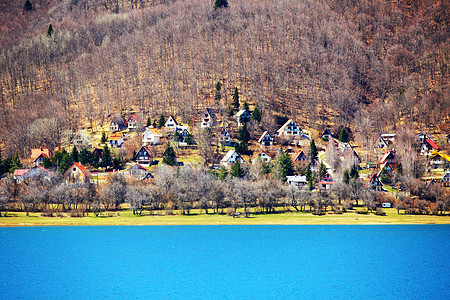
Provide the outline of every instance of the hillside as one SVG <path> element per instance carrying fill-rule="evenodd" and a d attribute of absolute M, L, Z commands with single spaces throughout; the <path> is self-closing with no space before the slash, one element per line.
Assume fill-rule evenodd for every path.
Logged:
<path fill-rule="evenodd" d="M 112 113 L 138 111 L 146 117 L 156 118 L 160 114 L 174 114 L 178 119 L 195 125 L 198 109 L 211 105 L 223 113 L 235 87 L 239 88 L 242 103 L 245 99 L 252 105 L 257 103 L 263 111 L 262 127 L 269 129 L 274 127 L 272 114 L 287 115 L 312 128 L 318 129 L 326 124 L 347 125 L 357 132 L 363 127 L 375 133 L 394 129 L 401 124 L 433 131 L 448 130 L 450 107 L 448 84 L 449 46 L 449 5 L 447 1 L 415 1 L 289 0 L 276 2 L 265 0 L 229 0 L 229 8 L 213 10 L 213 1 L 190 0 L 184 1 L 92 0 L 32 1 L 34 10 L 23 11 L 25 1 L 4 1 L 0 3 L 1 31 L 0 72 L 0 143 L 8 156 L 15 151 L 28 155 L 28 149 L 44 143 L 52 147 L 58 146 L 63 130 L 104 123 Z M 223 83 L 221 100 L 214 100 L 214 88 L 217 81 Z M 47 33 L 51 23 L 54 33 Z"/>

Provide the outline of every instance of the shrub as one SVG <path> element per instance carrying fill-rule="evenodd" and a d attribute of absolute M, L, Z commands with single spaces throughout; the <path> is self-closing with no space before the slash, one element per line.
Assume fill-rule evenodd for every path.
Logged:
<path fill-rule="evenodd" d="M 357 210 L 356 213 L 359 214 L 363 214 L 367 215 L 369 213 L 368 210 Z"/>

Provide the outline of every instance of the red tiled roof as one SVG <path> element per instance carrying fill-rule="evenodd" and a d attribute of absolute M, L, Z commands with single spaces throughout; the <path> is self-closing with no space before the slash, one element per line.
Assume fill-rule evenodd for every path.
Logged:
<path fill-rule="evenodd" d="M 13 175 L 16 176 L 22 176 L 31 169 L 17 169 L 15 170 Z"/>
<path fill-rule="evenodd" d="M 76 163 L 74 163 L 64 172 L 63 176 L 65 176 L 68 171 L 74 166 L 75 166 L 80 169 L 80 170 L 85 176 L 89 178 L 93 176 L 92 175 L 81 163 L 74 162 Z"/>
<path fill-rule="evenodd" d="M 49 157 L 49 149 L 40 147 L 42 148 L 35 149 L 31 149 L 31 157 L 33 160 L 34 161 L 42 155 L 46 157 Z"/>
<path fill-rule="evenodd" d="M 138 123 L 143 124 L 142 120 L 141 119 L 138 115 L 134 114 L 132 115 L 127 119 L 125 124 L 127 124 L 131 118 L 132 118 L 138 122 Z"/>

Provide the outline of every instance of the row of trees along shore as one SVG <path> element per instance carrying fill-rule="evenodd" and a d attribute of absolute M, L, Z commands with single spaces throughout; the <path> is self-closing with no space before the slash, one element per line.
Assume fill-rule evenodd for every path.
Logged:
<path fill-rule="evenodd" d="M 175 115 L 180 122 L 198 124 L 199 114 L 204 107 L 212 107 L 224 115 L 236 87 L 241 91 L 241 99 L 253 106 L 257 103 L 263 114 L 262 127 L 270 129 L 274 114 L 285 115 L 312 128 L 333 124 L 351 127 L 353 131 L 364 130 L 375 131 L 361 134 L 368 135 L 394 130 L 400 123 L 423 130 L 447 130 L 450 109 L 448 82 L 449 16 L 449 2 L 432 0 L 415 1 L 355 0 L 290 0 L 279 2 L 259 0 L 207 1 L 200 0 L 176 1 L 119 0 L 115 1 L 37 1 L 13 0 L 0 11 L 0 122 L 0 144 L 6 155 L 11 157 L 17 151 L 22 158 L 30 149 L 44 144 L 51 149 L 59 146 L 64 129 L 75 131 L 82 127 L 105 124 L 111 114 L 138 111 L 155 119 L 162 113 Z M 214 92 L 217 81 L 222 83 L 219 95 Z"/>
<path fill-rule="evenodd" d="M 151 181 L 131 181 L 126 179 L 119 173 L 112 175 L 102 187 L 92 183 L 75 183 L 61 184 L 60 179 L 49 180 L 37 179 L 21 183 L 9 178 L 4 178 L 0 183 L 0 214 L 5 217 L 9 211 L 39 212 L 46 217 L 82 217 L 91 214 L 98 216 L 103 213 L 131 209 L 134 215 L 153 215 L 190 214 L 192 209 L 200 209 L 200 213 L 208 213 L 234 215 L 238 212 L 246 217 L 250 214 L 290 212 L 306 212 L 320 215 L 333 212 L 339 215 L 356 208 L 356 213 L 373 213 L 383 215 L 381 204 L 388 202 L 398 209 L 398 213 L 413 214 L 447 214 L 450 209 L 450 197 L 444 193 L 441 187 L 437 185 L 424 190 L 423 200 L 401 194 L 397 197 L 382 193 L 377 193 L 365 188 L 358 179 L 334 184 L 331 190 L 320 189 L 314 192 L 285 184 L 280 180 L 263 176 L 257 168 L 235 170 L 234 165 L 229 172 L 223 169 L 217 172 L 201 167 L 194 168 L 190 166 L 174 167 L 163 165 L 157 168 Z"/>

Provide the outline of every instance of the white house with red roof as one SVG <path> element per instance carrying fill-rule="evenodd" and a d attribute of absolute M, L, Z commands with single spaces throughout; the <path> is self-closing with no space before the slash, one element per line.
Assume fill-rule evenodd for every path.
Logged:
<path fill-rule="evenodd" d="M 81 163 L 75 162 L 69 167 L 63 175 L 63 177 L 66 183 L 72 183 L 89 182 L 91 181 L 93 176 L 92 175 L 89 170 L 86 169 Z"/>
<path fill-rule="evenodd" d="M 36 149 L 31 149 L 31 159 L 32 159 L 34 164 L 36 165 L 40 165 L 45 157 L 49 158 L 49 149 L 47 149 L 45 148 L 41 147 Z"/>
<path fill-rule="evenodd" d="M 261 161 L 267 163 L 271 161 L 272 159 L 268 154 L 263 151 L 260 151 L 260 152 L 253 156 L 251 160 L 253 164 L 255 161 L 256 163 L 257 158 L 260 157 Z"/>
<path fill-rule="evenodd" d="M 128 130 L 133 131 L 135 131 L 143 127 L 144 125 L 143 121 L 142 120 L 138 115 L 134 114 L 127 119 L 126 123 Z"/>
<path fill-rule="evenodd" d="M 258 140 L 258 142 L 262 148 L 267 147 L 273 146 L 274 139 L 270 134 L 268 131 L 265 131 Z"/>

